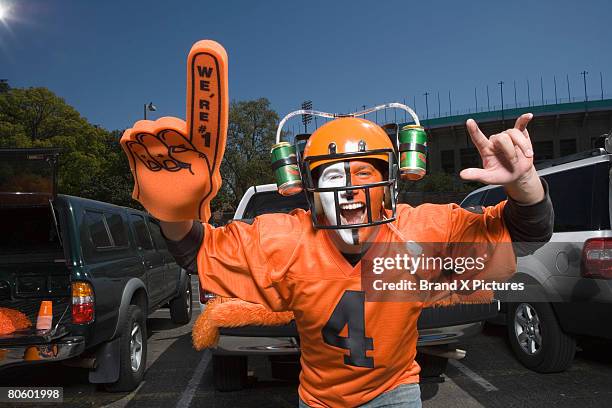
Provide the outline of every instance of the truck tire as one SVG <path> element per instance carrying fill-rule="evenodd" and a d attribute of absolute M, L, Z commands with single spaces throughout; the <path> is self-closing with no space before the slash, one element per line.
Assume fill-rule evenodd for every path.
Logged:
<path fill-rule="evenodd" d="M 248 360 L 247 356 L 223 356 L 215 355 L 213 358 L 213 373 L 215 389 L 222 392 L 243 390 L 247 383 Z"/>
<path fill-rule="evenodd" d="M 171 300 L 169 305 L 170 307 L 170 314 L 172 322 L 176 324 L 186 324 L 190 322 L 192 315 L 192 293 L 190 275 L 187 275 L 184 286 L 179 296 Z"/>
<path fill-rule="evenodd" d="M 299 382 L 299 377 L 301 369 L 299 354 L 294 355 L 273 355 L 269 356 L 271 372 L 271 377 L 293 382 Z"/>
<path fill-rule="evenodd" d="M 550 304 L 545 302 L 509 303 L 507 311 L 507 331 L 512 349 L 516 357 L 525 367 L 540 373 L 551 373 L 564 371 L 571 366 L 576 350 L 576 342 L 574 338 L 562 331 Z"/>
<path fill-rule="evenodd" d="M 438 377 L 445 373 L 447 366 L 448 362 L 448 358 L 441 357 L 423 353 L 417 353 L 416 359 L 418 363 L 421 367 L 420 377 L 423 378 L 434 377 Z"/>
<path fill-rule="evenodd" d="M 120 392 L 131 391 L 137 388 L 143 379 L 146 366 L 147 346 L 147 334 L 146 321 L 143 313 L 141 309 L 138 305 L 129 305 L 127 311 L 126 318 L 121 327 L 120 342 L 119 377 L 117 381 L 109 384 L 105 384 L 105 390 L 112 392 Z"/>

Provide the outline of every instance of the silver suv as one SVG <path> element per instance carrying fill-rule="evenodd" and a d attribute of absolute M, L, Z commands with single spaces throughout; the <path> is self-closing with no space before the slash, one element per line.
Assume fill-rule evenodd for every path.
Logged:
<path fill-rule="evenodd" d="M 612 141 L 609 136 L 605 141 L 605 149 L 600 148 L 541 163 L 537 166 L 539 175 L 547 181 L 555 213 L 554 233 L 550 242 L 543 245 L 531 255 L 518 258 L 517 274 L 511 280 L 525 283 L 525 290 L 520 294 L 515 293 L 510 297 L 497 296 L 503 300 L 501 312 L 505 314 L 505 321 L 511 346 L 518 360 L 528 368 L 538 372 L 559 372 L 568 368 L 572 363 L 576 349 L 576 342 L 589 337 L 612 339 L 612 277 L 611 182 Z M 494 205 L 507 198 L 501 186 L 487 186 L 470 193 L 461 204 L 463 208 Z"/>

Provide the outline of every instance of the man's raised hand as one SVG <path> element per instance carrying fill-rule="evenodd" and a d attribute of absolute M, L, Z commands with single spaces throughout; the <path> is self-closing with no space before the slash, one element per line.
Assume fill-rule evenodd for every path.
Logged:
<path fill-rule="evenodd" d="M 472 139 L 480 154 L 483 164 L 483 169 L 471 168 L 463 170 L 459 175 L 466 180 L 477 181 L 487 184 L 496 184 L 503 185 L 509 197 L 522 204 L 528 205 L 537 203 L 544 199 L 545 195 L 543 186 L 533 164 L 533 158 L 534 154 L 530 138 L 527 129 L 527 125 L 534 116 L 530 113 L 522 115 L 517 119 L 513 128 L 487 138 L 480 130 L 474 120 L 470 119 L 466 124 Z"/>
<path fill-rule="evenodd" d="M 483 168 L 470 168 L 462 170 L 460 175 L 464 180 L 477 181 L 487 184 L 495 184 L 506 185 L 516 181 L 533 169 L 533 150 L 527 129 L 527 125 L 533 116 L 530 112 L 522 115 L 516 120 L 514 128 L 493 135 L 488 138 L 483 134 L 474 120 L 470 118 L 466 124 L 468 131 L 475 146 L 478 150 L 483 163 Z"/>
<path fill-rule="evenodd" d="M 134 179 L 133 198 L 137 200 L 154 216 L 165 221 L 176 221 L 196 219 L 207 221 L 210 217 L 210 202 L 221 186 L 220 166 L 225 148 L 228 118 L 228 83 L 227 54 L 223 47 L 214 41 L 202 40 L 193 45 L 187 59 L 187 121 L 172 117 L 164 117 L 154 121 L 137 121 L 132 128 L 126 130 L 121 139 L 121 144 L 128 158 Z"/>

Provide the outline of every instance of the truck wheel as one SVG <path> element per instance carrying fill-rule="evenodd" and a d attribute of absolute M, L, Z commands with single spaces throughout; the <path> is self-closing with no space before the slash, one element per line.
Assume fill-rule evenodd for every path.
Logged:
<path fill-rule="evenodd" d="M 299 355 L 271 355 L 269 358 L 272 377 L 288 381 L 297 382 L 299 381 L 299 377 L 301 370 Z"/>
<path fill-rule="evenodd" d="M 508 303 L 507 316 L 507 328 L 510 344 L 517 359 L 526 367 L 536 372 L 545 373 L 561 372 L 569 368 L 574 358 L 576 347 L 576 340 L 562 331 L 550 304 L 541 302 L 533 303 Z"/>
<path fill-rule="evenodd" d="M 247 356 L 223 356 L 215 355 L 212 360 L 213 366 L 213 373 L 215 389 L 219 391 L 237 391 L 243 389 L 247 383 L 247 376 L 248 360 Z"/>
<path fill-rule="evenodd" d="M 192 315 L 192 294 L 190 277 L 188 274 L 183 288 L 180 295 L 170 301 L 170 314 L 172 322 L 179 324 L 186 324 L 190 322 Z"/>
<path fill-rule="evenodd" d="M 130 305 L 127 311 L 127 315 L 121 330 L 120 341 L 119 378 L 115 383 L 105 384 L 106 391 L 119 392 L 131 391 L 138 387 L 144 376 L 146 366 L 147 346 L 147 333 L 146 322 L 142 311 L 138 305 Z"/>
<path fill-rule="evenodd" d="M 421 367 L 420 378 L 434 377 L 438 377 L 445 373 L 447 367 L 448 359 L 446 358 L 423 353 L 417 353 L 416 359 L 418 363 Z"/>

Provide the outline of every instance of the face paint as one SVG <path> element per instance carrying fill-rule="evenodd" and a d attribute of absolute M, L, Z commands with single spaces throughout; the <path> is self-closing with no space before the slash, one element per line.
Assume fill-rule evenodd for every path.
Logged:
<path fill-rule="evenodd" d="M 367 223 L 367 201 L 365 189 L 357 189 L 337 192 L 337 203 L 334 192 L 328 192 L 318 193 L 325 218 L 330 225 L 336 225 L 338 212 L 340 216 L 341 225 Z M 322 172 L 318 181 L 318 188 L 325 188 L 363 185 L 382 181 L 382 175 L 372 164 L 366 161 L 353 160 L 349 162 L 337 162 L 326 167 Z M 351 229 L 339 229 L 334 231 L 346 245 L 355 246 L 367 242 L 376 229 L 371 227 L 364 227 Z M 372 220 L 380 220 L 382 215 L 384 187 L 370 188 L 370 204 L 372 212 Z"/>

